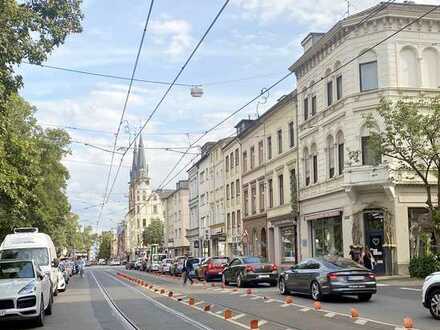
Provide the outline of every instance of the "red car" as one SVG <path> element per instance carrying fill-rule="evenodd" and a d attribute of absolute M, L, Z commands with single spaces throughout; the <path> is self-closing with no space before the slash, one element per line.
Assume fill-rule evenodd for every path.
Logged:
<path fill-rule="evenodd" d="M 207 282 L 213 279 L 221 279 L 224 268 L 228 264 L 229 260 L 227 257 L 209 257 L 201 264 L 197 270 L 197 276 L 199 279 L 203 279 Z"/>

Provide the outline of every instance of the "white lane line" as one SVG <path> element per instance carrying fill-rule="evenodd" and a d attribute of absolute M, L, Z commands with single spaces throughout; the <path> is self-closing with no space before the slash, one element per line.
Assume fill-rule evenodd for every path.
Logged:
<path fill-rule="evenodd" d="M 125 319 L 123 315 L 113 304 L 110 299 L 105 292 L 101 285 L 96 278 L 92 270 L 90 273 L 97 285 L 102 295 L 111 309 L 112 310 L 112 314 L 119 319 L 124 328 L 129 329 L 134 329 L 134 327 Z"/>
<path fill-rule="evenodd" d="M 232 319 L 235 320 L 239 319 L 245 316 L 245 314 L 239 314 L 234 316 L 233 315 Z"/>
<path fill-rule="evenodd" d="M 284 308 L 289 306 L 290 305 L 292 304 L 282 304 L 280 307 Z"/>
<path fill-rule="evenodd" d="M 416 288 L 400 287 L 401 290 L 413 291 L 417 291 L 418 292 L 422 291 L 422 289 Z"/>
<path fill-rule="evenodd" d="M 389 284 L 377 283 L 376 286 L 381 287 L 386 287 L 391 286 Z"/>
<path fill-rule="evenodd" d="M 223 313 L 223 310 L 222 310 L 215 312 L 215 314 L 219 315 Z"/>
<path fill-rule="evenodd" d="M 255 300 L 262 299 L 262 297 L 258 296 L 254 296 L 256 297 L 251 298 L 251 300 Z"/>
<path fill-rule="evenodd" d="M 329 318 L 333 318 L 336 314 L 334 312 L 330 312 L 324 315 L 324 316 Z"/>
<path fill-rule="evenodd" d="M 214 289 L 214 291 L 223 291 L 223 289 L 217 288 L 218 289 Z"/>
<path fill-rule="evenodd" d="M 245 329 L 249 329 L 249 326 L 241 323 L 232 319 L 229 319 L 225 320 L 236 325 Z M 224 317 L 215 313 L 210 312 L 206 312 L 220 319 L 224 320 Z"/>
<path fill-rule="evenodd" d="M 235 295 L 241 293 L 237 291 L 233 291 L 229 293 L 232 295 Z"/>
<path fill-rule="evenodd" d="M 244 294 L 240 295 L 240 297 L 244 297 L 249 296 L 247 294 Z"/>
<path fill-rule="evenodd" d="M 276 301 L 273 299 L 269 299 L 264 301 L 266 303 L 271 303 Z"/>
<path fill-rule="evenodd" d="M 199 301 L 195 303 L 192 305 L 196 306 L 201 304 L 205 302 L 203 301 Z"/>
<path fill-rule="evenodd" d="M 220 292 L 224 293 L 228 293 L 231 291 L 229 290 L 223 290 Z"/>
<path fill-rule="evenodd" d="M 153 304 L 183 320 L 185 322 L 202 330 L 214 330 L 209 327 L 189 317 L 182 313 L 178 312 L 167 306 L 150 297 L 143 292 L 137 288 L 129 285 L 122 281 L 114 277 L 107 274 L 109 277 L 127 287 L 137 292 L 142 295 L 145 299 Z"/>
<path fill-rule="evenodd" d="M 368 321 L 363 319 L 359 319 L 357 320 L 353 323 L 360 325 L 365 325 L 367 322 Z"/>
<path fill-rule="evenodd" d="M 303 312 L 307 312 L 307 311 L 311 310 L 311 308 L 305 307 L 299 310 L 299 311 Z"/>
<path fill-rule="evenodd" d="M 267 323 L 267 321 L 265 320 L 260 320 L 259 319 L 258 324 L 259 327 Z"/>

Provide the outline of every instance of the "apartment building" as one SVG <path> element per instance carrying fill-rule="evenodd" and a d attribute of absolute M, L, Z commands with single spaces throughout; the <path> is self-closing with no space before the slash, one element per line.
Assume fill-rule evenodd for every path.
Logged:
<path fill-rule="evenodd" d="M 189 212 L 189 224 L 188 228 L 186 232 L 186 237 L 189 243 L 189 251 L 190 255 L 195 256 L 201 255 L 199 253 L 200 244 L 199 237 L 199 204 L 198 181 L 198 164 L 194 164 L 188 171 L 189 193 L 189 200 L 188 204 Z"/>
<path fill-rule="evenodd" d="M 415 225 L 424 211 L 426 195 L 423 189 L 414 177 L 395 170 L 395 163 L 390 159 L 384 159 L 374 153 L 368 143 L 369 131 L 365 124 L 364 116 L 375 111 L 381 98 L 421 97 L 425 95 L 438 95 L 440 82 L 440 13 L 436 11 L 420 20 L 415 24 L 375 47 L 369 49 L 397 30 L 423 14 L 433 6 L 408 3 L 392 3 L 363 23 L 358 24 L 368 15 L 377 10 L 377 6 L 341 20 L 326 33 L 311 33 L 301 42 L 305 53 L 289 68 L 296 74 L 297 80 L 299 119 L 299 171 L 301 218 L 300 226 L 301 244 L 301 258 L 331 254 L 348 256 L 350 245 L 369 246 L 378 264 L 375 271 L 379 273 L 406 273 L 411 255 L 411 228 Z"/>
<path fill-rule="evenodd" d="M 176 189 L 172 192 L 169 195 L 164 201 L 165 215 L 164 227 L 165 237 L 164 239 L 168 254 L 173 257 L 183 255 L 189 252 L 189 242 L 186 236 L 187 230 L 189 227 L 189 189 L 187 180 L 181 180 L 176 183 Z"/>

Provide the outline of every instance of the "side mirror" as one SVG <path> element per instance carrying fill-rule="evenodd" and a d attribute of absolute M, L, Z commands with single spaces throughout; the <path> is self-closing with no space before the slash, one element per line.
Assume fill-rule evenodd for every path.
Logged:
<path fill-rule="evenodd" d="M 55 258 L 54 258 L 52 262 L 52 267 L 58 267 L 59 264 L 59 260 Z"/>

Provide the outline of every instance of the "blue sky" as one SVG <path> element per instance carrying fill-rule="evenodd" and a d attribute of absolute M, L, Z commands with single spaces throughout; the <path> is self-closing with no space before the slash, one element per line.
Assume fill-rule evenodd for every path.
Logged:
<path fill-rule="evenodd" d="M 196 138 L 198 132 L 205 130 L 245 103 L 261 90 L 287 73 L 289 67 L 302 52 L 300 42 L 309 31 L 324 32 L 346 14 L 346 0 L 232 0 L 178 82 L 205 85 L 203 98 L 192 98 L 188 87 L 175 86 L 143 134 L 146 147 L 183 147 Z M 38 108 L 37 116 L 42 126 L 48 127 L 63 126 L 83 128 L 91 131 L 69 129 L 72 140 L 85 142 L 110 149 L 119 120 L 128 86 L 128 81 L 94 77 L 46 69 L 23 64 L 19 69 L 24 78 L 23 96 Z M 64 45 L 52 53 L 46 64 L 128 77 L 131 73 L 150 1 L 131 0 L 127 1 L 108 1 L 88 0 L 82 4 L 85 16 L 82 33 L 70 36 Z M 223 3 L 221 0 L 156 0 L 136 75 L 137 78 L 171 81 Z M 73 142 L 72 153 L 64 161 L 71 174 L 68 189 L 73 211 L 79 214 L 82 224 L 96 224 L 99 209 L 93 206 L 102 201 L 111 154 Z M 167 87 L 143 83 L 135 83 L 132 95 L 129 100 L 126 116 L 130 130 L 122 129 L 118 145 L 128 146 L 129 130 L 133 132 L 148 115 Z M 103 229 L 113 228 L 125 215 L 131 152 L 127 156 L 103 216 Z M 172 152 L 146 150 L 153 186 L 158 186 L 180 155 Z M 256 113 L 255 104 L 251 106 L 207 137 L 204 141 L 217 139 L 232 134 L 234 125 L 242 118 Z M 295 87 L 294 76 L 271 92 L 266 108 Z M 380 2 L 371 0 L 352 0 L 350 9 L 355 12 Z M 208 83 L 255 77 L 259 78 L 219 84 Z"/>

